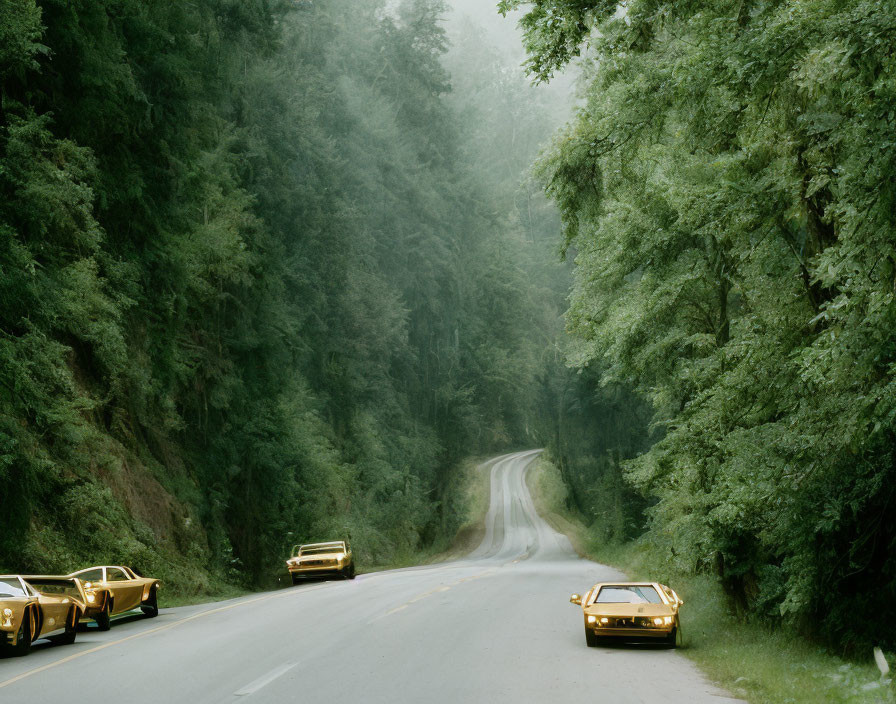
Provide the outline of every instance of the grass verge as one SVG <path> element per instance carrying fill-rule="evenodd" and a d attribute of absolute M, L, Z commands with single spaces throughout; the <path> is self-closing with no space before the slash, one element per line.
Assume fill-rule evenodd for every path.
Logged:
<path fill-rule="evenodd" d="M 226 585 L 211 593 L 194 594 L 172 593 L 165 594 L 163 590 L 159 594 L 160 606 L 164 608 L 187 606 L 224 601 L 248 595 L 252 591 L 229 585 Z"/>
<path fill-rule="evenodd" d="M 807 641 L 786 627 L 774 628 L 737 619 L 730 611 L 725 597 L 715 580 L 706 575 L 668 574 L 648 543 L 606 544 L 577 516 L 566 510 L 566 490 L 558 469 L 545 458 L 540 458 L 526 477 L 538 511 L 555 529 L 566 534 L 581 556 L 622 570 L 634 580 L 661 581 L 671 585 L 685 602 L 682 612 L 683 654 L 693 660 L 712 679 L 736 696 L 755 703 L 859 704 L 896 701 L 896 693 L 891 682 L 883 681 L 870 652 L 865 662 L 845 659 L 814 643 Z"/>

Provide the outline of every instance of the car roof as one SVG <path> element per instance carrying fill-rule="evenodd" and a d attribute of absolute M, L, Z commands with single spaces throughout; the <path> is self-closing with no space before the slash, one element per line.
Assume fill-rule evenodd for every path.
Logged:
<path fill-rule="evenodd" d="M 316 543 L 311 543 L 303 544 L 299 547 L 305 548 L 306 547 L 322 547 L 339 546 L 344 544 L 344 541 L 341 540 L 337 541 L 324 542 Z"/>

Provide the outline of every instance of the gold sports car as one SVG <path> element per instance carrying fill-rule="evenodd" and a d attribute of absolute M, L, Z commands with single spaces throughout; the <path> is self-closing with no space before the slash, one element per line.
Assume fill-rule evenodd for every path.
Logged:
<path fill-rule="evenodd" d="M 148 617 L 155 617 L 159 613 L 157 595 L 162 583 L 157 579 L 140 577 L 130 568 L 118 566 L 98 566 L 84 569 L 67 576 L 82 580 L 86 594 L 86 616 L 95 620 L 100 631 L 108 631 L 111 626 L 111 616 L 126 612 L 139 607 Z"/>
<path fill-rule="evenodd" d="M 82 584 L 76 579 L 65 577 L 41 576 L 0 575 L 0 648 L 10 651 L 15 655 L 25 655 L 30 651 L 32 643 L 39 638 L 46 638 L 61 645 L 75 642 L 78 622 L 85 610 L 86 597 Z"/>
<path fill-rule="evenodd" d="M 597 583 L 584 597 L 573 593 L 569 602 L 582 606 L 586 641 L 588 646 L 598 645 L 603 638 L 615 638 L 628 641 L 664 642 L 670 647 L 675 647 L 677 635 L 680 628 L 679 609 L 684 603 L 672 589 L 659 583 L 635 582 Z"/>
<path fill-rule="evenodd" d="M 355 568 L 351 549 L 346 541 L 334 541 L 332 542 L 307 544 L 294 546 L 291 558 L 286 561 L 287 568 L 292 578 L 293 584 L 297 584 L 302 577 L 310 577 L 331 574 L 337 574 L 349 579 L 355 579 Z"/>

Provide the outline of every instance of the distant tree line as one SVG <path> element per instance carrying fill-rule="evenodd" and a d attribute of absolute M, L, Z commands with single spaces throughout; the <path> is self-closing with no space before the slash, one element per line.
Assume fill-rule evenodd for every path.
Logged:
<path fill-rule="evenodd" d="M 271 573 L 293 541 L 351 537 L 360 563 L 393 561 L 449 538 L 460 519 L 451 470 L 462 456 L 533 442 L 530 423 L 537 401 L 531 384 L 544 340 L 530 334 L 532 319 L 557 319 L 555 290 L 531 280 L 532 232 L 554 222 L 523 223 L 502 189 L 520 175 L 507 173 L 500 187 L 470 166 L 471 143 L 484 140 L 480 116 L 451 105 L 439 0 L 290 2 L 286 0 L 0 0 L 0 542 L 0 566 L 9 570 L 60 571 L 108 560 L 172 579 L 184 590 L 212 589 L 220 580 L 253 582 Z"/>
<path fill-rule="evenodd" d="M 547 190 L 562 210 L 568 249 L 577 266 L 567 325 L 575 338 L 572 364 L 598 376 L 605 391 L 617 386 L 636 392 L 651 405 L 656 443 L 622 465 L 629 483 L 649 502 L 645 540 L 681 569 L 715 573 L 742 612 L 793 624 L 842 644 L 863 642 L 894 643 L 891 625 L 896 584 L 896 393 L 893 386 L 896 357 L 896 124 L 896 5 L 861 0 L 769 2 L 536 0 L 523 19 L 533 76 L 543 80 L 576 56 L 585 71 L 582 109 L 542 163 Z"/>

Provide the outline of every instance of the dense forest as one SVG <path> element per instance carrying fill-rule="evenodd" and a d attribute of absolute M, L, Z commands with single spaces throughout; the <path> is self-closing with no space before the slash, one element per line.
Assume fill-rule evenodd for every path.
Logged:
<path fill-rule="evenodd" d="M 533 443 L 544 352 L 559 331 L 567 271 L 555 258 L 559 221 L 525 171 L 558 122 L 556 105 L 536 94 L 517 64 L 480 44 L 450 53 L 443 3 L 431 0 L 313 0 L 77 0 L 0 0 L 0 513 L 0 569 L 63 572 L 97 561 L 130 564 L 184 592 L 210 591 L 225 583 L 255 584 L 271 576 L 293 542 L 350 536 L 361 564 L 393 563 L 448 541 L 462 519 L 454 473 L 460 459 L 472 455 Z M 507 140 L 505 108 L 516 111 L 514 138 Z M 453 91 L 449 68 L 462 74 L 463 89 Z"/>
<path fill-rule="evenodd" d="M 576 116 L 540 163 L 544 183 L 563 214 L 567 254 L 576 264 L 567 322 L 572 338 L 569 361 L 599 383 L 591 404 L 618 403 L 627 421 L 603 446 L 603 460 L 580 470 L 579 482 L 593 484 L 621 466 L 635 511 L 606 532 L 622 538 L 639 534 L 671 568 L 716 574 L 740 612 L 794 625 L 842 644 L 868 641 L 893 644 L 892 618 L 896 584 L 896 461 L 894 366 L 896 359 L 896 192 L 894 110 L 896 106 L 896 5 L 861 0 L 768 2 L 536 0 L 523 17 L 531 76 L 543 81 L 574 58 L 582 65 L 583 102 Z M 598 523 L 606 520 L 608 507 L 589 503 L 577 499 Z M 640 447 L 630 429 L 645 426 L 649 418 L 650 447 Z M 506 0 L 504 11 L 524 4 Z"/>

